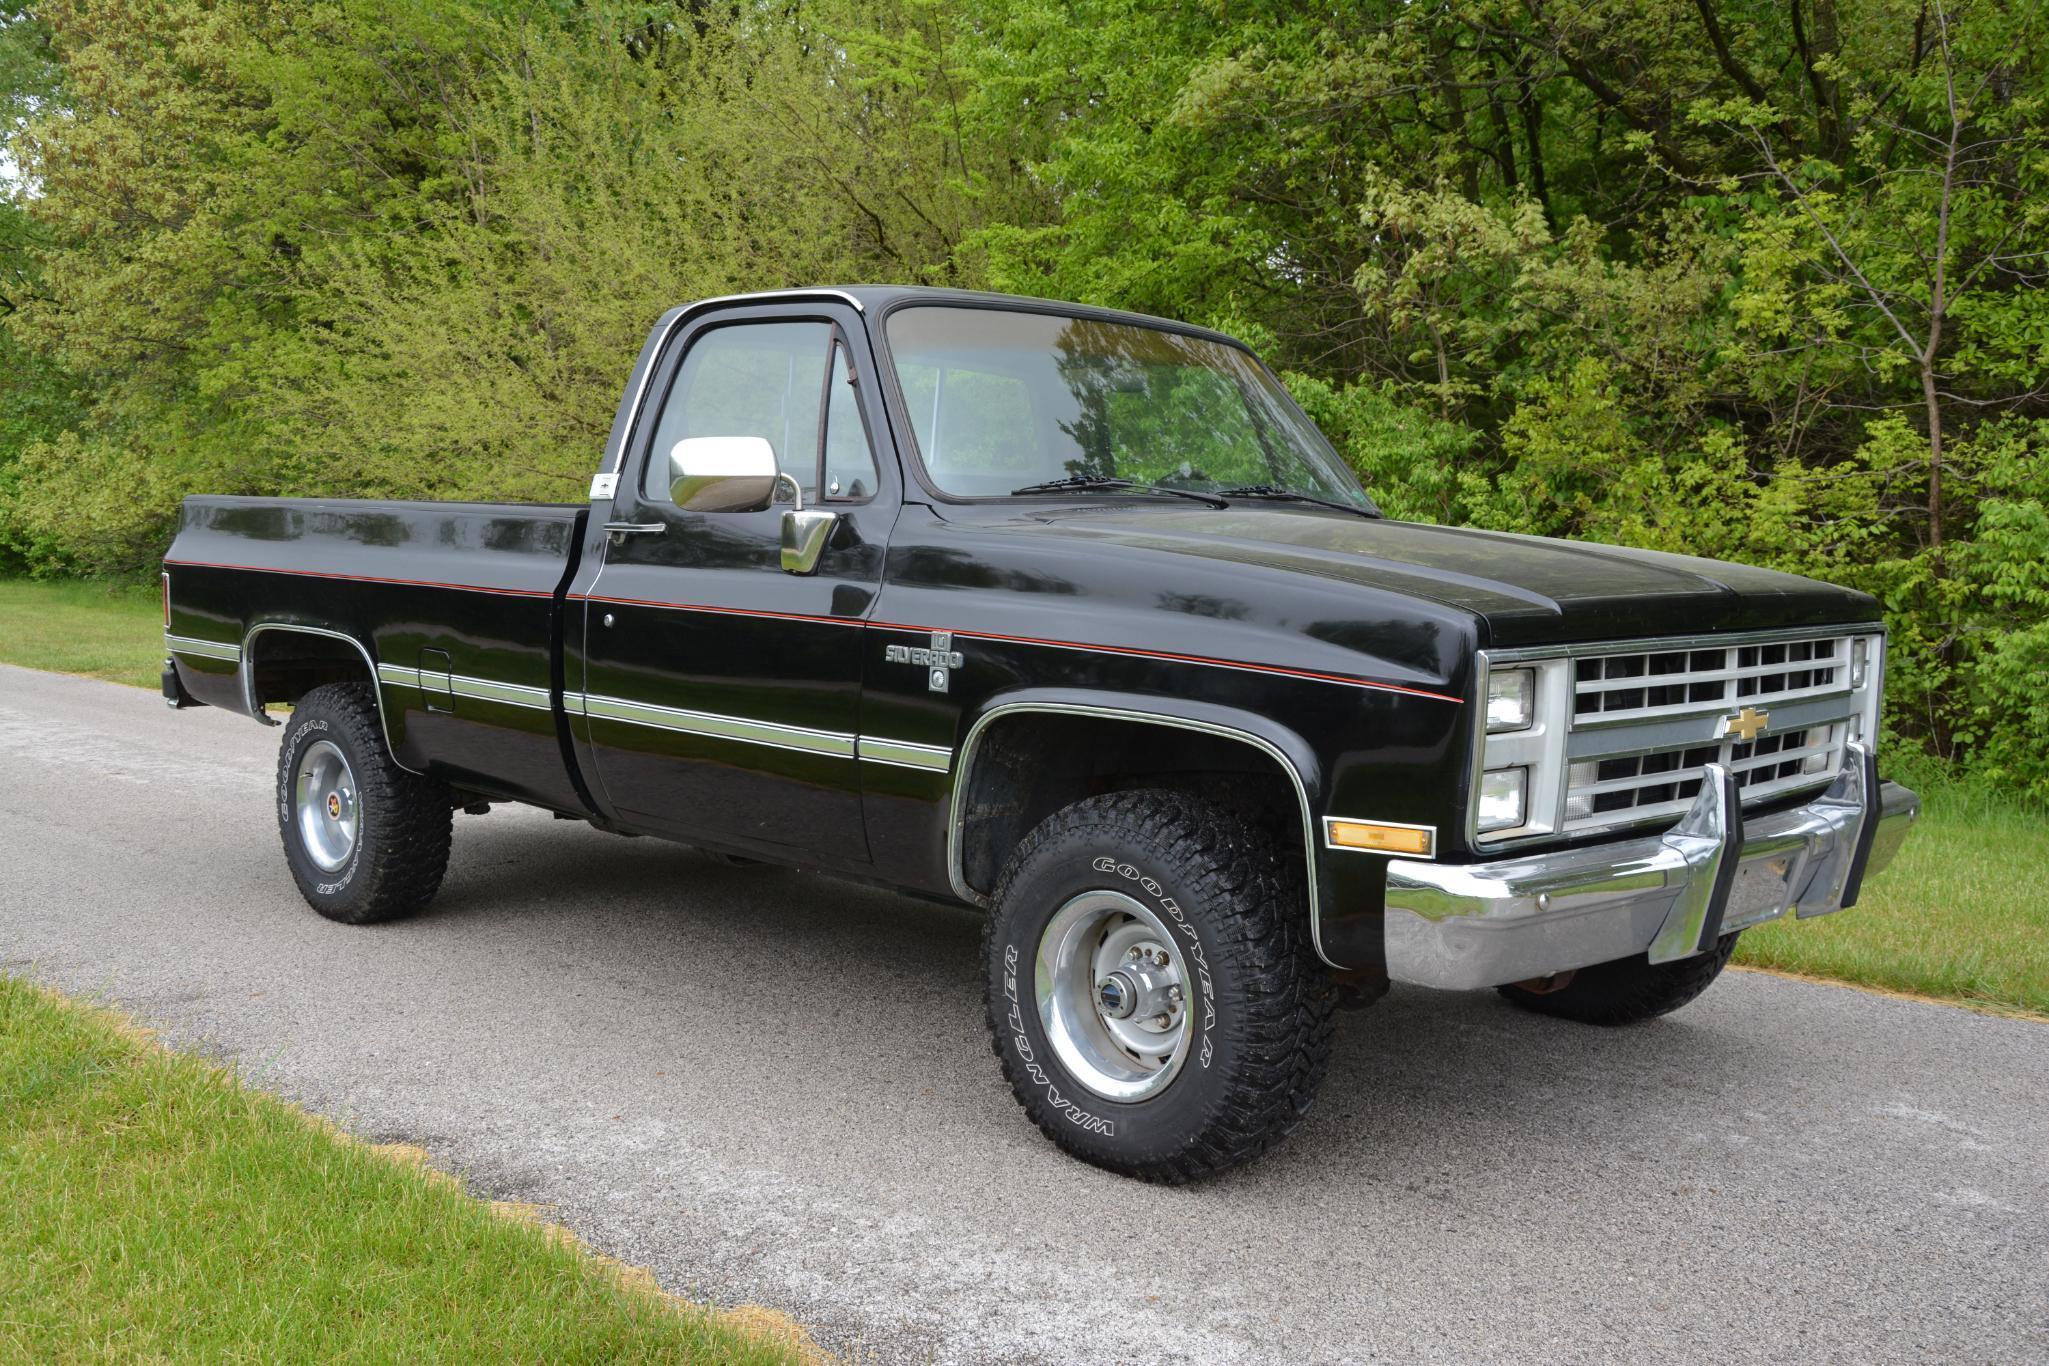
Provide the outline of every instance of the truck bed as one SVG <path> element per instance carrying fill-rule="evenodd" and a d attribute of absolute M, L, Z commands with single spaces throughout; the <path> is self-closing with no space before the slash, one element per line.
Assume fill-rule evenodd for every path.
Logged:
<path fill-rule="evenodd" d="M 564 593 L 581 557 L 588 506 L 193 496 L 187 499 L 165 564 L 166 642 L 189 699 L 262 717 L 266 700 L 292 695 L 292 673 L 345 653 L 364 656 L 377 678 L 389 743 L 401 765 L 484 795 L 521 800 L 581 815 L 592 809 L 572 759 L 560 706 Z"/>

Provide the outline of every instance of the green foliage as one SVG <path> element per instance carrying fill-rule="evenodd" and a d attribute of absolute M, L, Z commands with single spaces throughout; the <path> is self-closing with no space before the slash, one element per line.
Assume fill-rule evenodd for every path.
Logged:
<path fill-rule="evenodd" d="M 2000 442 L 1987 454 L 1982 480 L 1984 494 L 1974 540 L 1961 550 L 1984 622 L 1977 640 L 1970 731 L 1979 742 L 1977 756 L 1982 774 L 1992 782 L 2015 788 L 2042 802 L 2049 799 L 2049 691 L 2043 684 L 2049 677 L 2049 457 L 2049 423 L 2037 423 L 2031 431 L 2010 427 L 1997 432 Z"/>
<path fill-rule="evenodd" d="M 0 166 L 17 168 L 0 238 L 0 540 L 36 572 L 137 573 L 158 555 L 176 499 L 187 490 L 547 498 L 577 496 L 610 420 L 618 381 L 651 319 L 680 299 L 763 286 L 857 278 L 982 285 L 1211 322 L 1255 341 L 1393 515 L 1739 559 L 1848 583 L 1878 596 L 1892 629 L 1889 729 L 1934 757 L 2049 797 L 2049 723 L 2035 681 L 2049 660 L 2043 468 L 2049 353 L 2049 13 L 1985 0 L 1595 0 L 1573 7 L 1437 4 L 1160 6 L 1098 0 L 830 0 L 724 6 L 338 0 L 282 9 L 253 0 L 48 0 L 0 25 Z"/>

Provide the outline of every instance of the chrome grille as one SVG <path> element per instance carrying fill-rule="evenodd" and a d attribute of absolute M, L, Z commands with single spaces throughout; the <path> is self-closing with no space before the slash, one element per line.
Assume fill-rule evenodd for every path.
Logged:
<path fill-rule="evenodd" d="M 1639 721 L 1722 706 L 1765 705 L 1844 690 L 1849 650 L 1848 637 L 1829 635 L 1805 639 L 1660 650 L 1653 649 L 1584 657 L 1575 660 L 1573 712 L 1575 724 Z"/>
<path fill-rule="evenodd" d="M 1576 831 L 1681 816 L 1698 796 L 1706 764 L 1720 762 L 1731 768 L 1745 806 L 1829 783 L 1839 769 L 1857 703 L 1851 689 L 1851 636 L 1830 633 L 1781 639 L 1640 646 L 1619 652 L 1582 654 L 1571 659 L 1573 746 L 1564 791 L 1563 830 Z M 1735 734 L 1714 735 L 1722 719 L 1746 711 L 1776 715 L 1779 725 L 1746 742 Z"/>
<path fill-rule="evenodd" d="M 1831 723 L 1762 737 L 1752 742 L 1726 741 L 1713 744 L 1643 752 L 1573 764 L 1568 781 L 1568 828 L 1683 814 L 1699 793 L 1705 764 L 1721 761 L 1729 764 L 1745 804 L 1764 801 L 1773 796 L 1826 782 L 1839 768 L 1845 725 Z"/>

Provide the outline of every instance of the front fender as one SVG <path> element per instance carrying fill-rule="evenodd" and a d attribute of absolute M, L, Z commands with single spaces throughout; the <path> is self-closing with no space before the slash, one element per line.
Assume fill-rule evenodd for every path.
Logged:
<path fill-rule="evenodd" d="M 971 787 L 979 742 L 992 723 L 1005 716 L 1028 713 L 1094 717 L 1189 730 L 1240 742 L 1258 750 L 1279 767 L 1296 794 L 1304 848 L 1310 935 L 1322 960 L 1338 967 L 1361 966 L 1334 959 L 1323 943 L 1321 910 L 1327 886 L 1320 829 L 1326 794 L 1323 765 L 1302 735 L 1271 718 L 1239 708 L 1146 695 L 1071 688 L 1029 688 L 997 694 L 973 715 L 959 748 L 948 823 L 947 869 L 954 893 L 972 904 L 985 905 L 988 899 L 969 886 L 964 875 L 962 846 L 966 800 Z"/>

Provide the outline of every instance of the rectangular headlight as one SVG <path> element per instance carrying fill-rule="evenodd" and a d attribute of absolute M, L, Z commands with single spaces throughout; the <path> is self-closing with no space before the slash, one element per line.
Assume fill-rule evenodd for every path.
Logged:
<path fill-rule="evenodd" d="M 1533 721 L 1534 671 L 1526 668 L 1491 670 L 1488 676 L 1487 729 L 1490 734 L 1527 729 Z"/>
<path fill-rule="evenodd" d="M 1482 833 L 1520 827 L 1525 823 L 1527 768 L 1515 767 L 1488 771 L 1481 775 L 1477 796 L 1477 830 Z"/>

